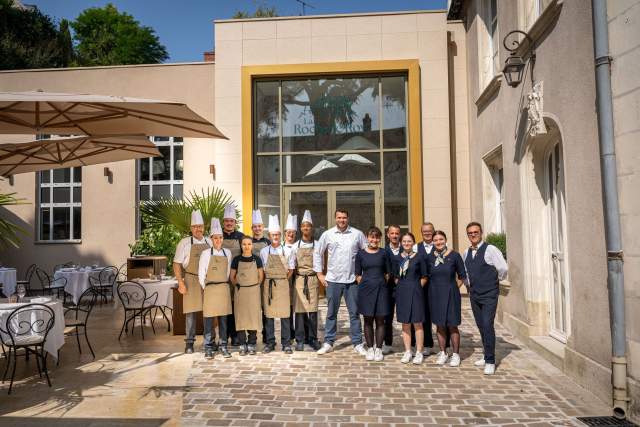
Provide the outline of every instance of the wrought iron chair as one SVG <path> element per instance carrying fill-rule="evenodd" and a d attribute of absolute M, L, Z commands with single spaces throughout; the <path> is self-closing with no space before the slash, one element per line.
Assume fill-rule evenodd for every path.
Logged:
<path fill-rule="evenodd" d="M 118 278 L 119 273 L 117 268 L 113 266 L 109 266 L 100 270 L 97 277 L 89 275 L 89 281 L 92 287 L 95 288 L 99 296 L 104 303 L 106 303 L 110 294 L 112 301 L 114 296 L 113 292 L 115 284 Z"/>
<path fill-rule="evenodd" d="M 144 339 L 144 324 L 147 314 L 149 316 L 152 329 L 155 335 L 154 316 L 152 316 L 151 311 L 156 308 L 158 293 L 156 292 L 148 296 L 144 287 L 137 282 L 126 281 L 119 284 L 117 288 L 117 293 L 124 310 L 124 318 L 122 327 L 118 338 L 120 341 L 123 331 L 128 335 L 129 323 L 133 322 L 131 329 L 133 335 L 136 319 L 140 319 L 140 328 L 143 341 Z"/>
<path fill-rule="evenodd" d="M 95 360 L 95 355 L 88 337 L 87 330 L 87 326 L 90 315 L 94 307 L 99 294 L 92 286 L 82 293 L 76 305 L 65 308 L 65 336 L 75 336 L 80 354 L 82 353 L 79 335 L 84 335 L 86 342 L 93 357 Z M 74 318 L 67 318 L 67 313 L 74 313 Z"/>
<path fill-rule="evenodd" d="M 8 394 L 11 394 L 17 362 L 17 351 L 23 349 L 26 355 L 33 354 L 35 355 L 40 378 L 44 372 L 49 388 L 51 384 L 46 364 L 47 354 L 44 347 L 47 337 L 54 325 L 55 319 L 54 311 L 49 307 L 43 304 L 27 304 L 14 309 L 8 316 L 5 324 L 0 326 L 0 337 L 5 358 L 7 362 L 2 381 L 6 380 L 7 374 L 12 363 L 13 365 Z"/>
<path fill-rule="evenodd" d="M 31 295 L 33 291 L 31 289 L 31 281 L 38 265 L 34 264 L 36 263 L 32 264 L 27 268 L 26 273 L 24 277 L 24 280 L 18 280 L 15 285 L 23 285 L 27 291 L 27 295 Z"/>
<path fill-rule="evenodd" d="M 63 277 L 60 277 L 56 279 L 52 278 L 47 272 L 40 268 L 36 267 L 35 273 L 40 282 L 42 288 L 42 292 L 45 294 L 53 295 L 55 290 L 58 300 L 62 294 L 63 303 L 66 303 L 66 294 L 64 289 L 67 283 L 67 279 Z"/>

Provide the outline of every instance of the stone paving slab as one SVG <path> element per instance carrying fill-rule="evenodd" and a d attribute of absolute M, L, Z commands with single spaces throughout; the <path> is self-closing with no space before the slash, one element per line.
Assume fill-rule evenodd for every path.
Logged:
<path fill-rule="evenodd" d="M 503 328 L 497 325 L 497 353 L 499 364 L 495 376 L 485 376 L 473 363 L 481 350 L 480 340 L 466 299 L 464 300 L 461 355 L 463 359 L 461 367 L 437 366 L 433 354 L 421 366 L 400 364 L 401 351 L 400 324 L 395 325 L 394 349 L 397 353 L 386 356 L 384 362 L 368 362 L 353 351 L 348 338 L 348 317 L 344 307 L 340 310 L 338 338 L 334 352 L 319 357 L 314 351 L 297 352 L 289 356 L 281 352 L 240 357 L 236 351 L 231 359 L 216 358 L 208 361 L 200 354 L 195 357 L 187 382 L 189 390 L 184 393 L 181 420 L 184 426 L 368 426 L 463 425 L 474 424 L 512 426 L 568 426 L 581 425 L 574 416 L 609 414 L 609 410 L 601 401 L 574 383 L 557 369 L 526 348 Z M 326 307 L 321 307 L 320 326 L 323 330 Z"/>

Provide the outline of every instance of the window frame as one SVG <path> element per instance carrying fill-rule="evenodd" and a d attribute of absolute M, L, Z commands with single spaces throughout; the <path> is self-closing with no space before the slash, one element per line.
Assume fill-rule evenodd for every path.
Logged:
<path fill-rule="evenodd" d="M 181 137 L 170 137 L 156 136 L 149 139 L 158 147 L 169 147 L 170 153 L 169 163 L 170 167 L 170 180 L 153 180 L 153 161 L 154 157 L 150 157 L 137 160 L 137 180 L 136 185 L 139 204 L 149 200 L 153 200 L 153 186 L 169 185 L 169 195 L 174 197 L 174 186 L 178 185 L 182 185 L 184 195 L 184 140 L 176 141 L 176 138 L 183 138 Z M 182 169 L 183 177 L 181 180 L 175 179 L 175 146 L 183 147 L 183 171 Z M 141 180 L 141 163 L 144 161 L 149 162 L 149 180 Z M 143 200 L 140 196 L 142 186 L 148 186 L 149 190 L 149 195 L 148 199 Z M 168 138 L 168 141 L 158 140 L 160 138 Z"/>
<path fill-rule="evenodd" d="M 478 50 L 479 60 L 478 64 L 479 70 L 479 86 L 480 92 L 484 91 L 490 84 L 493 79 L 500 74 L 500 48 L 498 19 L 497 0 L 481 0 L 479 3 L 479 13 L 480 17 L 478 29 Z"/>
<path fill-rule="evenodd" d="M 79 188 L 82 193 L 82 180 L 78 181 L 75 180 L 76 170 L 81 170 L 81 167 L 61 168 L 64 169 L 70 169 L 70 182 L 58 183 L 53 183 L 53 175 L 54 169 L 45 170 L 36 172 L 36 216 L 35 244 L 82 243 L 82 199 L 79 203 L 74 201 L 74 188 Z M 53 239 L 53 208 L 67 208 L 69 211 L 69 220 L 70 224 L 69 233 L 70 239 Z M 55 203 L 53 200 L 53 194 L 54 188 L 69 188 L 70 195 L 69 202 L 63 203 Z M 49 239 L 44 239 L 42 235 L 42 223 L 41 210 L 44 208 L 49 208 L 49 222 L 50 226 L 49 235 Z M 80 208 L 80 239 L 73 238 L 76 224 L 74 208 Z M 41 192 L 44 187 L 49 190 L 49 202 L 42 202 L 41 197 Z M 43 183 L 41 175 L 45 173 L 49 173 L 49 182 Z M 38 139 L 49 139 L 46 137 L 42 137 Z"/>

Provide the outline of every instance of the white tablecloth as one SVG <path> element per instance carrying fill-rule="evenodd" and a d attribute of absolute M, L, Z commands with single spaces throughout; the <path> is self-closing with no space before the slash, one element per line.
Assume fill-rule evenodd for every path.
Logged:
<path fill-rule="evenodd" d="M 91 276 L 97 279 L 102 268 L 96 268 L 98 269 L 86 270 L 68 270 L 64 269 L 56 271 L 54 274 L 54 280 L 62 277 L 66 278 L 67 282 L 65 286 L 65 292 L 72 296 L 74 304 L 77 304 L 84 291 L 88 289 L 91 285 L 88 278 Z"/>
<path fill-rule="evenodd" d="M 0 268 L 0 282 L 3 286 L 3 292 L 6 297 L 10 297 L 15 293 L 17 278 L 17 274 L 16 269 L 12 268 Z"/>
<path fill-rule="evenodd" d="M 154 281 L 152 282 L 147 279 L 133 279 L 133 281 L 142 285 L 146 292 L 147 298 L 157 291 L 158 295 L 156 305 L 173 309 L 173 293 L 172 289 L 177 287 L 177 280 L 173 279 L 167 279 L 159 281 Z M 117 283 L 114 289 L 114 294 L 118 305 L 122 304 L 117 296 Z"/>
<path fill-rule="evenodd" d="M 58 351 L 64 343 L 64 327 L 65 329 L 64 312 L 62 302 L 54 299 L 44 304 L 53 309 L 55 317 L 54 326 L 47 336 L 44 346 L 44 349 L 55 358 L 57 358 Z M 6 322 L 11 312 L 17 308 L 28 304 L 27 302 L 23 303 L 0 303 L 0 325 L 2 325 L 2 329 L 6 329 Z M 8 343 L 10 342 L 10 338 L 3 333 L 3 340 Z M 37 319 L 33 318 L 29 319 L 24 319 L 32 323 Z M 24 320 L 19 316 L 18 318 L 14 318 L 14 320 Z M 30 313 L 33 317 L 36 314 L 32 312 Z M 28 316 L 26 312 L 24 316 Z"/>

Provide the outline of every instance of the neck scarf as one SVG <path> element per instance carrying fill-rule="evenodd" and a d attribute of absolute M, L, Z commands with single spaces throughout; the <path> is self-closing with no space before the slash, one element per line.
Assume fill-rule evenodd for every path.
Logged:
<path fill-rule="evenodd" d="M 445 244 L 445 246 L 441 252 L 438 252 L 438 251 L 434 249 L 434 254 L 436 258 L 435 262 L 435 266 L 437 266 L 440 264 L 444 264 L 445 260 L 445 254 L 447 251 L 447 247 Z"/>
<path fill-rule="evenodd" d="M 408 253 L 404 252 L 403 253 L 402 255 L 404 259 L 400 267 L 400 277 L 403 278 L 406 276 L 407 271 L 409 267 L 410 259 L 414 257 L 416 253 L 412 251 Z"/>

